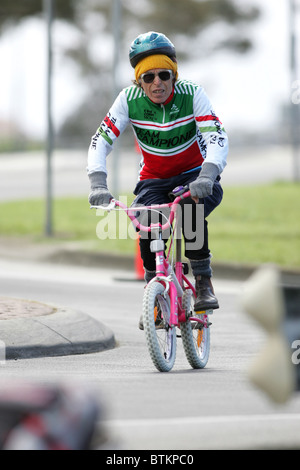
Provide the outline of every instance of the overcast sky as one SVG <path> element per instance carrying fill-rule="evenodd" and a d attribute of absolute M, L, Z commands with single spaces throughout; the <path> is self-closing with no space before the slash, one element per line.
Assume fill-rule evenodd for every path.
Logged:
<path fill-rule="evenodd" d="M 292 91 L 289 67 L 289 45 L 288 0 L 251 0 L 251 4 L 257 4 L 262 11 L 261 19 L 248 28 L 254 43 L 254 48 L 252 52 L 244 56 L 226 53 L 219 53 L 210 58 L 202 59 L 191 65 L 179 66 L 180 78 L 189 78 L 204 86 L 216 110 L 227 129 L 235 129 L 238 122 L 254 131 L 262 131 L 278 123 L 278 105 L 291 101 Z M 46 114 L 45 107 L 45 82 L 46 60 L 45 56 L 46 40 L 44 26 L 36 20 L 29 20 L 14 32 L 5 33 L 0 40 L 0 60 L 1 66 L 0 83 L 0 121 L 8 120 L 17 122 L 20 127 L 33 136 L 43 137 L 45 133 Z M 65 65 L 59 60 L 59 70 L 55 68 L 54 93 L 54 122 L 59 125 L 76 103 L 78 98 L 84 91 L 73 69 Z M 128 64 L 125 68 L 124 76 L 129 82 L 133 71 Z M 297 17 L 298 30 L 300 35 L 300 10 Z M 91 135 L 94 131 L 95 123 L 92 123 Z"/>

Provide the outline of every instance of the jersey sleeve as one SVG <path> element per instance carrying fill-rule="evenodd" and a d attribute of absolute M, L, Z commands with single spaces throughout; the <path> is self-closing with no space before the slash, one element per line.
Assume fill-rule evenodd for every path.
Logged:
<path fill-rule="evenodd" d="M 92 137 L 88 152 L 88 161 L 87 170 L 88 174 L 98 171 L 101 171 L 107 173 L 106 158 L 112 150 L 115 140 L 122 134 L 129 122 L 128 107 L 125 90 L 122 90 L 118 96 L 109 111 L 104 118 L 96 132 Z"/>
<path fill-rule="evenodd" d="M 228 138 L 225 130 L 219 118 L 215 113 L 208 97 L 206 93 L 201 86 L 194 95 L 194 114 L 198 131 L 201 135 L 201 139 L 204 139 L 206 146 L 206 152 L 205 161 L 210 162 L 217 165 L 221 174 L 227 164 L 228 145 Z"/>

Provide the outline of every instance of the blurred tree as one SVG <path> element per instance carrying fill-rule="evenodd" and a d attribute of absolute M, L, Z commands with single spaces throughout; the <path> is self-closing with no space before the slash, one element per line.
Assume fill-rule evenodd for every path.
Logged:
<path fill-rule="evenodd" d="M 189 36 L 193 36 L 214 22 L 219 21 L 235 25 L 255 20 L 259 15 L 259 9 L 255 6 L 238 5 L 232 0 L 143 0 L 138 3 L 134 0 L 121 1 L 123 12 L 123 31 L 128 31 L 128 26 L 132 29 L 132 24 L 140 24 L 140 31 L 152 30 L 154 24 L 157 31 L 164 31 L 166 35 L 173 36 L 180 33 Z M 84 25 L 87 15 L 102 14 L 109 18 L 111 8 L 111 4 L 103 0 L 54 0 L 56 18 L 70 22 L 82 29 Z M 17 0 L 13 2 L 9 0 L 1 0 L 0 9 L 0 32 L 4 28 L 14 25 L 25 18 L 43 14 L 43 0 Z M 226 47 L 235 47 L 242 52 L 251 46 L 251 41 L 242 36 L 240 32 L 234 40 L 225 41 Z M 110 30 L 110 25 L 108 21 L 105 26 L 108 33 Z"/>
<path fill-rule="evenodd" d="M 189 37 L 194 37 L 203 31 L 210 25 L 217 22 L 227 23 L 230 25 L 236 25 L 257 19 L 259 15 L 259 10 L 255 7 L 251 6 L 239 5 L 235 2 L 231 0 L 163 0 L 151 0 L 150 3 L 152 7 L 150 12 L 145 15 L 141 12 L 134 10 L 139 17 L 142 26 L 142 30 L 151 30 L 154 23 L 156 28 L 155 30 L 162 31 L 168 36 L 174 37 L 178 34 L 183 34 Z M 245 40 L 245 37 L 236 29 L 233 36 L 230 41 L 226 41 L 226 46 L 242 51 L 247 50 L 251 45 L 250 39 Z"/>
<path fill-rule="evenodd" d="M 43 0 L 16 0 L 13 2 L 9 0 L 1 0 L 0 9 L 0 31 L 4 28 L 14 25 L 25 18 L 34 16 L 41 15 L 43 8 Z M 56 0 L 56 5 L 55 5 L 57 17 L 64 19 L 68 21 L 73 21 L 76 10 L 76 3 L 80 3 L 75 0 Z"/>
<path fill-rule="evenodd" d="M 245 53 L 251 48 L 252 44 L 244 26 L 260 17 L 258 7 L 231 0 L 140 0 L 120 0 L 122 8 L 122 21 L 120 27 L 121 38 L 120 53 L 122 61 L 127 60 L 130 42 L 140 33 L 151 30 L 164 32 L 174 43 L 180 60 L 208 55 L 222 48 L 230 49 L 236 52 Z M 107 108 L 111 100 L 111 82 L 112 54 L 113 45 L 111 16 L 112 12 L 112 3 L 105 0 L 54 0 L 55 8 L 55 19 L 69 23 L 77 33 L 77 41 L 68 41 L 62 46 L 64 57 L 74 62 L 88 85 L 89 96 L 83 97 L 85 104 L 81 103 L 77 113 L 73 112 L 61 131 L 68 135 L 76 130 L 76 135 L 88 125 L 90 134 L 90 124 L 95 118 L 99 120 Z M 1 0 L 0 9 L 0 33 L 29 17 L 35 16 L 42 17 L 43 11 L 43 0 Z M 90 118 L 85 126 L 85 116 Z"/>
<path fill-rule="evenodd" d="M 129 36 L 125 32 L 136 30 L 138 25 L 139 32 L 150 30 L 162 31 L 167 35 L 173 37 L 179 34 L 189 37 L 193 37 L 202 32 L 210 25 L 219 22 L 233 26 L 238 26 L 257 19 L 259 15 L 259 9 L 255 6 L 238 5 L 232 0 L 142 0 L 137 3 L 135 0 L 120 0 L 123 14 L 121 27 L 124 36 Z M 71 23 L 83 32 L 91 26 L 91 22 L 87 22 L 87 18 L 91 19 L 94 15 L 94 25 L 100 15 L 109 20 L 112 2 L 109 3 L 103 0 L 54 0 L 55 8 L 55 17 Z M 9 0 L 1 0 L 0 9 L 0 32 L 8 27 L 12 27 L 25 18 L 42 15 L 43 7 L 43 0 L 17 0 L 13 2 Z M 219 46 L 234 49 L 239 52 L 244 52 L 251 48 L 251 40 L 236 27 L 227 38 L 220 39 Z M 99 28 L 111 34 L 111 25 L 109 21 L 103 22 L 99 21 Z M 81 52 L 77 50 L 77 59 L 83 56 Z M 84 68 L 87 67 L 87 60 L 83 61 Z M 75 54 L 74 50 L 69 53 Z M 179 49 L 182 54 L 183 50 Z"/>

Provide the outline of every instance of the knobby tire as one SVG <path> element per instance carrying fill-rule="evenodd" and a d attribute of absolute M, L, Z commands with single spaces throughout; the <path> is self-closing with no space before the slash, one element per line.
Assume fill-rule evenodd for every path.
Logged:
<path fill-rule="evenodd" d="M 180 324 L 181 335 L 185 354 L 188 361 L 192 368 L 197 369 L 204 368 L 208 362 L 210 350 L 210 328 L 206 328 L 204 327 L 199 329 L 199 323 L 187 321 Z M 191 290 L 187 289 L 184 293 L 182 298 L 183 306 L 188 315 L 192 312 L 192 316 L 196 316 L 193 311 L 193 296 Z M 196 315 L 201 319 L 205 315 Z"/>
<path fill-rule="evenodd" d="M 176 327 L 171 328 L 169 325 L 170 311 L 170 305 L 168 296 L 164 297 L 164 286 L 158 282 L 154 282 L 147 285 L 144 292 L 143 303 L 143 321 L 145 334 L 149 352 L 153 363 L 159 372 L 169 372 L 173 367 L 175 362 L 176 352 Z"/>

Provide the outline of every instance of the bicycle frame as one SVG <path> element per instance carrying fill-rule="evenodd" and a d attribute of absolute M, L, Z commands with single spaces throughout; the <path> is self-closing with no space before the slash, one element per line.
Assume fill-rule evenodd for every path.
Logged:
<path fill-rule="evenodd" d="M 204 320 L 191 316 L 187 318 L 186 312 L 182 305 L 182 298 L 184 290 L 190 288 L 195 299 L 196 295 L 195 289 L 193 285 L 188 279 L 183 272 L 183 268 L 181 252 L 182 238 L 182 231 L 181 227 L 176 220 L 176 212 L 178 204 L 181 200 L 190 196 L 190 192 L 188 191 L 175 199 L 173 203 L 169 204 L 173 210 L 174 216 L 170 214 L 168 224 L 175 219 L 175 236 L 173 231 L 171 236 L 169 248 L 167 256 L 165 256 L 163 248 L 158 251 L 154 250 L 156 255 L 156 276 L 150 282 L 160 281 L 166 284 L 166 289 L 169 293 L 170 303 L 170 327 L 180 327 L 180 323 L 186 322 L 187 320 L 197 322 L 201 324 L 205 327 L 208 327 L 207 318 Z M 176 248 L 175 271 L 169 261 L 169 258 L 174 241 L 174 237 L 176 242 Z M 160 230 L 160 236 L 164 228 L 165 227 L 161 225 Z M 157 224 L 153 224 L 150 228 L 154 225 L 157 229 Z"/>
<path fill-rule="evenodd" d="M 100 208 L 109 211 L 118 207 L 126 212 L 135 227 L 142 232 L 150 232 L 157 231 L 159 235 L 158 239 L 152 241 L 151 246 L 151 251 L 155 252 L 156 266 L 156 275 L 149 283 L 157 281 L 165 285 L 165 293 L 169 292 L 170 304 L 170 327 L 180 327 L 180 323 L 186 322 L 187 320 L 200 323 L 203 327 L 208 328 L 209 324 L 206 314 L 203 320 L 195 316 L 187 317 L 186 313 L 182 305 L 182 297 L 185 289 L 191 289 L 194 299 L 196 295 L 194 286 L 188 279 L 183 272 L 183 268 L 181 256 L 182 230 L 176 220 L 176 213 L 179 203 L 184 199 L 190 197 L 190 191 L 186 191 L 176 196 L 173 202 L 158 205 L 146 206 L 139 206 L 128 208 L 125 204 L 118 200 L 113 199 L 108 206 L 91 206 L 91 208 Z M 134 213 L 143 210 L 159 210 L 164 208 L 170 208 L 170 213 L 167 220 L 164 224 L 158 223 L 153 223 L 148 226 L 140 223 Z M 164 243 L 162 239 L 162 232 L 167 229 L 171 229 L 171 233 L 169 249 L 166 257 Z M 174 238 L 176 238 L 176 248 L 175 271 L 169 261 L 172 246 L 174 242 Z M 175 230 L 171 228 L 175 219 Z"/>

